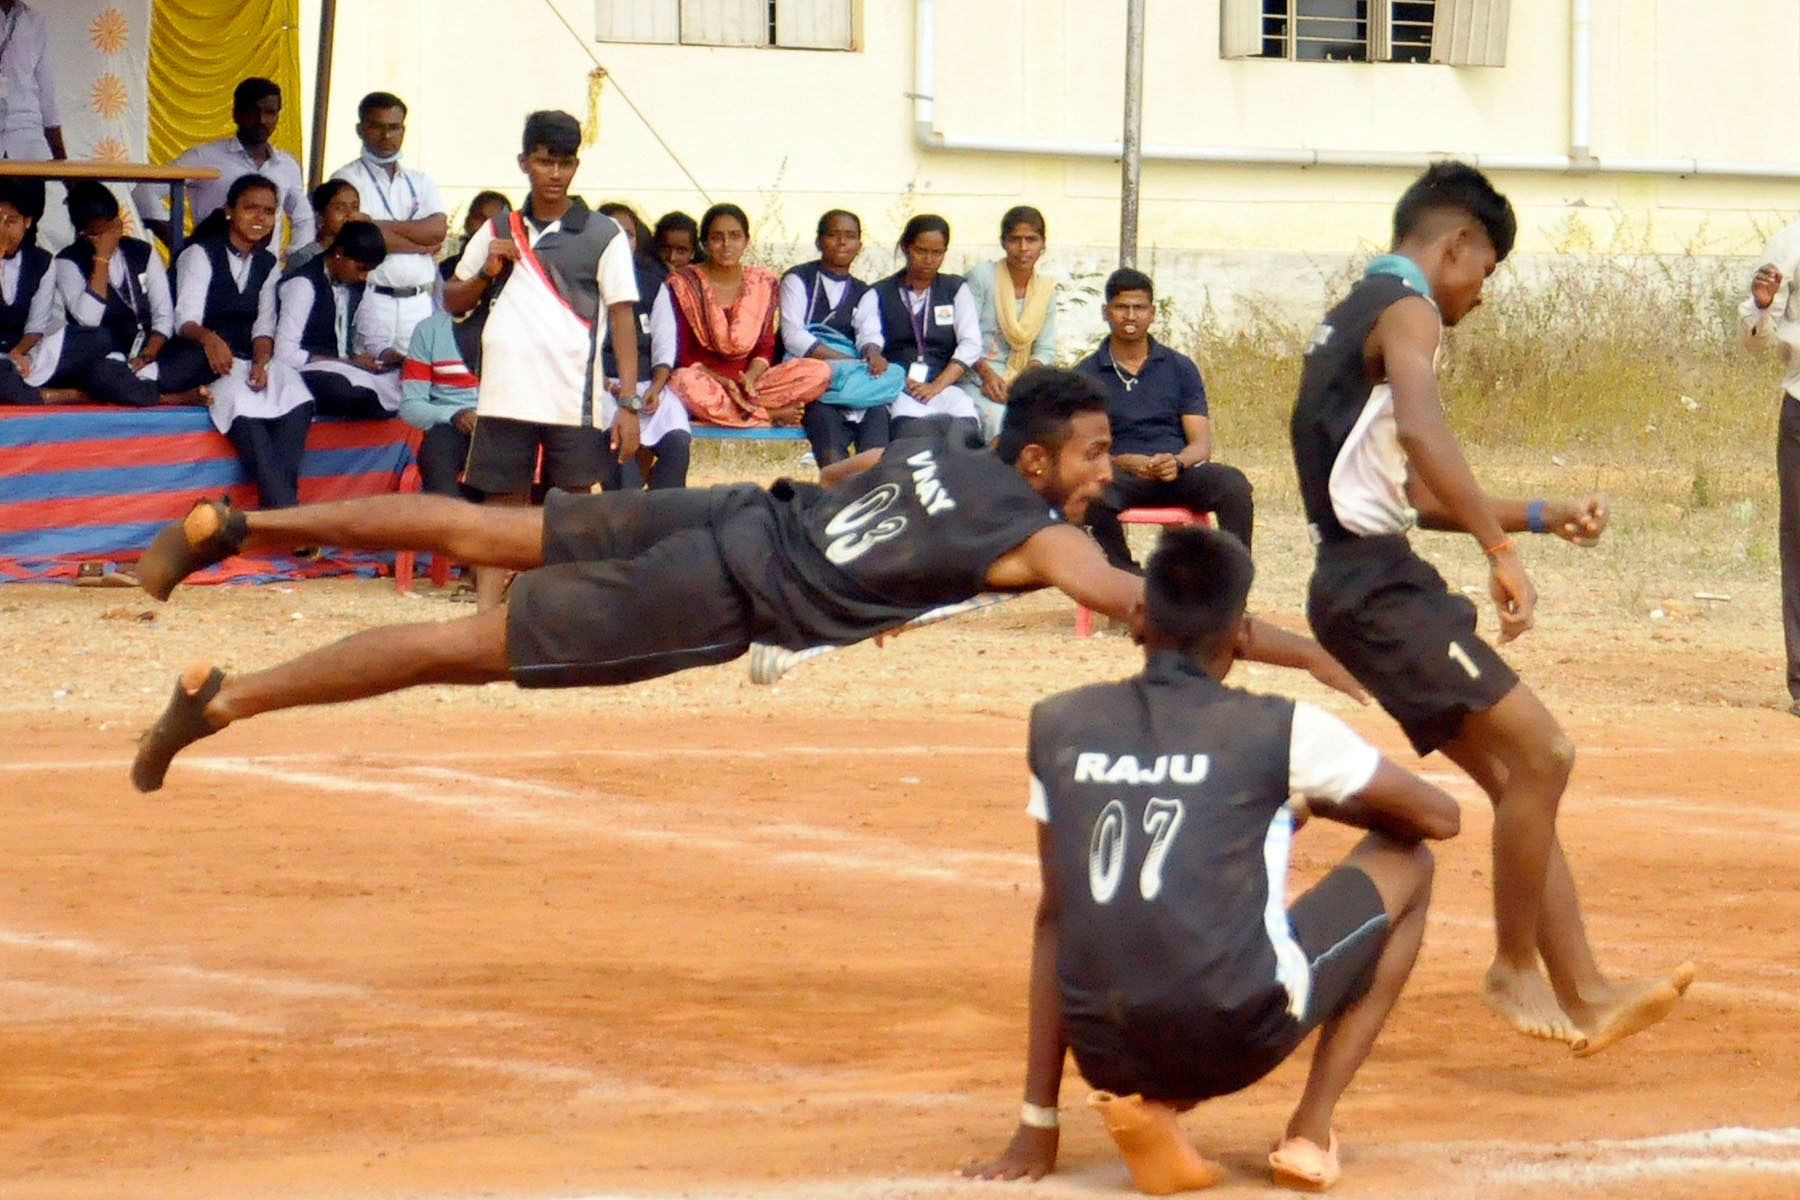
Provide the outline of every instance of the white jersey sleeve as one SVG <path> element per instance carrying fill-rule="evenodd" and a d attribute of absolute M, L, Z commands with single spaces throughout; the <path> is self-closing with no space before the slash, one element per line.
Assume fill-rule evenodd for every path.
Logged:
<path fill-rule="evenodd" d="M 1306 702 L 1296 702 L 1291 725 L 1289 761 L 1289 791 L 1306 797 L 1341 802 L 1355 795 L 1368 785 L 1381 760 L 1381 753 L 1336 717 Z"/>

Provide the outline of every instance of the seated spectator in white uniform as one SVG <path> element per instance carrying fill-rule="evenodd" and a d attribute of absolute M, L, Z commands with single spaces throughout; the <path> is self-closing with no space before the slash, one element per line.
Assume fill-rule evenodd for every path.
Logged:
<path fill-rule="evenodd" d="M 104 184 L 90 179 L 71 182 L 66 197 L 69 220 L 78 237 L 55 258 L 55 283 L 67 318 L 65 364 L 56 381 L 81 390 L 91 402 L 142 407 L 158 403 L 163 395 L 157 358 L 174 330 L 174 306 L 168 277 L 160 257 L 147 241 L 125 236 L 117 198 Z M 89 353 L 70 353 L 77 344 L 86 347 Z"/>
<path fill-rule="evenodd" d="M 60 331 L 51 333 L 56 300 L 51 254 L 26 240 L 33 221 L 22 210 L 32 201 L 16 179 L 0 179 L 0 404 L 32 405 L 69 402 L 80 398 L 74 393 L 43 388 L 59 365 L 63 341 Z"/>
<path fill-rule="evenodd" d="M 857 348 L 879 374 L 891 360 L 906 369 L 905 391 L 893 404 L 892 438 L 931 435 L 923 421 L 948 421 L 967 436 L 980 437 L 980 420 L 971 394 L 954 384 L 973 371 L 981 356 L 980 324 L 974 298 L 960 276 L 940 272 L 950 240 L 950 225 L 936 213 L 912 216 L 903 229 L 898 248 L 907 260 L 905 269 L 874 284 L 859 303 L 856 318 L 865 325 L 872 316 L 879 326 L 881 342 L 860 334 Z"/>
<path fill-rule="evenodd" d="M 475 425 L 479 380 L 462 358 L 452 316 L 441 309 L 416 326 L 401 376 L 402 397 L 399 414 L 403 421 L 422 432 L 416 456 L 423 492 L 479 501 L 483 493 L 460 482 Z"/>
<path fill-rule="evenodd" d="M 333 178 L 313 189 L 309 195 L 309 203 L 315 218 L 315 239 L 304 245 L 290 248 L 283 265 L 284 276 L 293 274 L 311 262 L 329 246 L 346 223 L 356 219 L 368 220 L 358 211 L 359 195 L 355 187 L 346 181 Z"/>
<path fill-rule="evenodd" d="M 964 276 L 978 307 L 984 357 L 976 365 L 976 375 L 964 377 L 960 385 L 973 392 L 982 418 L 984 435 L 991 439 L 999 434 L 1009 384 L 1023 371 L 1033 366 L 1054 365 L 1056 348 L 1054 282 L 1035 268 L 1046 246 L 1046 223 L 1041 211 L 1029 206 L 1017 206 L 1007 211 L 1000 226 L 1004 259 L 977 263 Z"/>
<path fill-rule="evenodd" d="M 400 368 L 354 350 L 352 332 L 357 311 L 366 300 L 365 282 L 387 257 L 381 232 L 369 221 L 351 221 L 343 226 L 326 251 L 297 272 L 290 272 L 278 286 L 279 314 L 276 332 L 276 360 L 296 369 L 315 401 L 318 415 L 358 419 L 384 419 L 397 414 L 401 401 Z"/>
<path fill-rule="evenodd" d="M 298 162 L 290 155 L 270 144 L 283 107 L 280 86 L 265 78 L 251 77 L 238 84 L 234 92 L 232 115 L 238 129 L 233 135 L 191 147 L 169 165 L 218 169 L 219 179 L 192 182 L 185 187 L 186 201 L 199 237 L 201 223 L 227 203 L 230 188 L 239 177 L 256 173 L 275 186 L 279 210 L 289 219 L 285 241 L 274 228 L 275 239 L 270 247 L 280 256 L 283 247 L 303 245 L 314 240 L 314 219 Z M 168 205 L 168 184 L 144 183 L 135 188 L 132 193 L 142 224 L 166 245 L 171 235 Z"/>
<path fill-rule="evenodd" d="M 168 387 L 207 387 L 212 424 L 229 440 L 255 484 L 262 508 L 297 505 L 301 460 L 315 407 L 304 383 L 290 366 L 274 360 L 278 277 L 274 253 L 261 247 L 276 225 L 277 188 L 258 175 L 244 175 L 234 182 L 227 198 L 224 233 L 195 240 L 177 259 L 175 305 L 177 334 L 159 355 L 159 369 Z"/>
<path fill-rule="evenodd" d="M 369 296 L 359 310 L 355 330 L 358 350 L 398 364 L 405 356 L 414 327 L 438 306 L 436 256 L 445 241 L 448 227 L 447 210 L 432 179 L 423 172 L 400 165 L 407 110 L 405 103 L 389 92 L 372 92 L 359 103 L 357 131 L 364 147 L 358 160 L 339 169 L 332 177 L 350 182 L 359 192 L 361 212 L 378 226 L 385 239 L 389 257 L 369 278 Z"/>
<path fill-rule="evenodd" d="M 862 228 L 857 214 L 835 208 L 820 216 L 815 243 L 821 257 L 786 271 L 780 282 L 780 354 L 790 358 L 813 357 L 830 363 L 857 358 L 825 343 L 813 327 L 824 326 L 843 336 L 851 346 L 865 345 L 871 355 L 882 340 L 878 317 L 858 306 L 870 287 L 849 273 L 862 249 Z M 805 410 L 801 421 L 819 468 L 846 459 L 851 453 L 887 446 L 890 436 L 891 404 L 860 406 L 838 402 L 837 369 L 834 365 L 833 385 Z"/>
<path fill-rule="evenodd" d="M 622 463 L 609 459 L 608 468 L 601 481 L 602 490 L 645 487 L 651 490 L 686 486 L 691 450 L 691 427 L 685 406 L 674 403 L 647 405 L 640 412 L 640 445 L 633 461 Z M 615 221 L 630 241 L 639 297 L 633 309 L 637 339 L 637 360 L 641 365 L 653 362 L 652 311 L 664 273 L 638 253 L 644 228 L 635 210 L 620 202 L 602 203 L 597 211 Z M 607 392 L 617 398 L 620 386 L 617 356 L 610 342 L 602 350 Z M 647 371 L 640 376 L 637 391 L 641 399 L 649 392 L 650 382 Z"/>

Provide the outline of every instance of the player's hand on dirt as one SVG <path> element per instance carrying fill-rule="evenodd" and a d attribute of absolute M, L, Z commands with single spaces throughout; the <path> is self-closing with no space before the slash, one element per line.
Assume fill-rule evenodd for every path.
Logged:
<path fill-rule="evenodd" d="M 639 413 L 621 409 L 617 413 L 610 431 L 609 445 L 614 452 L 621 465 L 634 457 L 639 447 L 640 431 Z"/>
<path fill-rule="evenodd" d="M 268 371 L 266 363 L 252 362 L 247 373 L 247 381 L 250 388 L 255 391 L 264 391 L 268 385 Z"/>
<path fill-rule="evenodd" d="M 511 238 L 497 238 L 489 246 L 487 262 L 483 266 L 483 273 L 490 279 L 497 277 L 505 268 L 506 263 L 517 261 L 520 257 L 517 245 Z"/>
<path fill-rule="evenodd" d="M 1533 626 L 1537 594 L 1515 551 L 1509 547 L 1490 556 L 1490 593 L 1497 607 L 1501 628 L 1499 643 L 1508 643 Z"/>
<path fill-rule="evenodd" d="M 1546 506 L 1546 525 L 1558 536 L 1578 546 L 1589 547 L 1596 545 L 1608 524 L 1609 512 L 1604 498 L 1596 494 L 1572 500 L 1557 502 Z"/>
<path fill-rule="evenodd" d="M 996 1158 L 963 1166 L 960 1172 L 964 1177 L 996 1180 L 1041 1179 L 1054 1169 L 1058 1149 L 1059 1133 L 1058 1129 L 1042 1129 L 1020 1124 L 1006 1149 Z"/>
<path fill-rule="evenodd" d="M 1773 303 L 1778 289 L 1783 280 L 1782 273 L 1772 264 L 1765 264 L 1758 269 L 1753 279 L 1751 289 L 1752 295 L 1758 307 L 1766 309 Z"/>

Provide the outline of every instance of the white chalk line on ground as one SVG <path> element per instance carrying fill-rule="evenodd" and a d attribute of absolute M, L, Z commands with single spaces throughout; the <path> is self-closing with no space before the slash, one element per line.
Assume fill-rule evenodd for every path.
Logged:
<path fill-rule="evenodd" d="M 1394 1197 L 1492 1196 L 1495 1183 L 1568 1191 L 1632 1182 L 1671 1181 L 1705 1175 L 1758 1175 L 1788 1178 L 1800 1176 L 1800 1157 L 1783 1154 L 1800 1148 L 1800 1128 L 1757 1129 L 1729 1127 L 1637 1138 L 1541 1143 L 1498 1140 L 1360 1144 L 1348 1149 L 1341 1191 Z M 1100 1163 L 1059 1172 L 1029 1185 L 966 1180 L 951 1173 L 909 1176 L 815 1179 L 762 1183 L 725 1183 L 569 1194 L 555 1200 L 672 1200 L 684 1196 L 712 1200 L 986 1200 L 1015 1193 L 1058 1200 L 1132 1194 L 1122 1164 Z M 1400 1167 L 1417 1187 L 1384 1181 L 1378 1194 L 1356 1191 L 1363 1167 Z M 1273 1194 L 1264 1172 L 1234 1170 L 1220 1189 L 1227 1194 Z"/>

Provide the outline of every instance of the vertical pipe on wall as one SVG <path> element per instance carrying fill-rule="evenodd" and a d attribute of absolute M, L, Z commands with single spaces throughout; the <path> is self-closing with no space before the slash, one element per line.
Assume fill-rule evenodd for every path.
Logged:
<path fill-rule="evenodd" d="M 1145 0 L 1127 0 L 1126 52 L 1121 173 L 1120 267 L 1134 267 L 1137 262 L 1139 202 L 1142 157 L 1143 71 L 1145 15 Z"/>
<path fill-rule="evenodd" d="M 1572 0 L 1571 23 L 1570 118 L 1570 159 L 1577 165 L 1591 162 L 1591 75 L 1592 53 L 1591 30 L 1591 0 Z"/>

